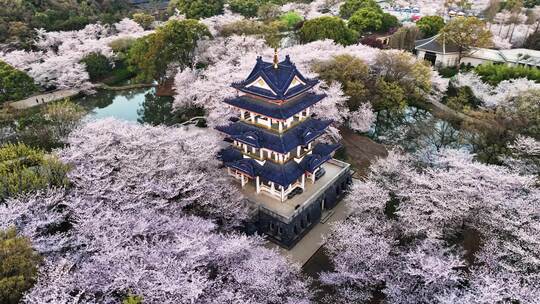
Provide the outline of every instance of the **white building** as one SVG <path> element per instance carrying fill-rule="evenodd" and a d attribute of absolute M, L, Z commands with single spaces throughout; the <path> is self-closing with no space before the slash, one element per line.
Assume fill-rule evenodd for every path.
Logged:
<path fill-rule="evenodd" d="M 540 67 L 540 51 L 522 48 L 518 49 L 499 50 L 483 48 L 474 48 L 464 53 L 461 61 L 463 64 L 475 66 L 488 62 L 510 65 L 523 65 Z M 429 61 L 435 66 L 444 67 L 452 67 L 457 65 L 459 57 L 459 52 L 456 46 L 444 42 L 439 42 L 438 35 L 428 38 L 415 41 L 415 53 L 417 58 Z"/>

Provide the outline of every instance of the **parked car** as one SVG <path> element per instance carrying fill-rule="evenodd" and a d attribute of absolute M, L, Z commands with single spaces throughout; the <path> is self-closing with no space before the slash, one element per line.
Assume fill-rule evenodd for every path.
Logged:
<path fill-rule="evenodd" d="M 315 172 L 315 180 L 317 180 L 321 178 L 321 177 L 325 175 L 326 172 L 324 168 L 321 167 L 320 169 Z"/>
<path fill-rule="evenodd" d="M 293 198 L 297 195 L 303 193 L 303 189 L 298 187 L 294 189 L 287 195 L 288 200 Z"/>

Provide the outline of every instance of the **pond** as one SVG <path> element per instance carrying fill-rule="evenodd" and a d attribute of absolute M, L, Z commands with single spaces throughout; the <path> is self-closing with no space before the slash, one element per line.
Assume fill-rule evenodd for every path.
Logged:
<path fill-rule="evenodd" d="M 74 100 L 84 107 L 88 112 L 86 118 L 93 120 L 111 117 L 123 120 L 154 125 L 172 125 L 183 122 L 195 116 L 204 115 L 203 110 L 196 108 L 182 109 L 173 111 L 173 98 L 166 96 L 157 96 L 155 88 L 148 88 L 144 89 L 137 89 L 118 91 L 101 90 L 94 94 L 81 97 Z"/>

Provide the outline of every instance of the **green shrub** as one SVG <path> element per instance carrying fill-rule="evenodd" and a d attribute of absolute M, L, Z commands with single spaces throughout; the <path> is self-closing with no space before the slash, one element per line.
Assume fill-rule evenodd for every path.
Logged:
<path fill-rule="evenodd" d="M 50 103 L 43 107 L 36 107 L 13 113 L 9 120 L 13 121 L 15 134 L 11 137 L 10 142 L 21 142 L 31 147 L 41 149 L 45 151 L 50 151 L 53 149 L 63 147 L 65 142 L 66 137 L 79 122 L 86 112 L 81 106 L 68 100 Z"/>
<path fill-rule="evenodd" d="M 8 64 L 0 60 L 0 103 L 10 100 L 17 100 L 22 99 L 30 95 L 35 92 L 37 88 L 32 78 L 25 73 L 14 68 Z"/>
<path fill-rule="evenodd" d="M 152 25 L 155 20 L 154 16 L 144 13 L 136 13 L 134 14 L 133 15 L 133 20 L 146 30 L 150 29 Z"/>
<path fill-rule="evenodd" d="M 120 61 L 115 63 L 115 67 L 107 78 L 103 80 L 104 83 L 111 86 L 119 85 L 124 83 L 128 80 L 136 76 L 136 74 L 130 70 L 128 66 L 122 61 Z"/>
<path fill-rule="evenodd" d="M 305 21 L 300 31 L 300 38 L 303 43 L 319 40 L 331 39 L 340 44 L 345 45 L 349 45 L 356 42 L 358 34 L 356 31 L 349 29 L 345 23 L 341 18 L 337 17 L 324 16 L 322 17 L 316 18 Z"/>
<path fill-rule="evenodd" d="M 447 93 L 447 95 L 443 100 L 447 106 L 459 112 L 466 112 L 479 107 L 481 103 L 474 95 L 470 87 L 461 87 L 457 88 L 453 86 L 449 86 Z"/>
<path fill-rule="evenodd" d="M 122 302 L 122 304 L 142 304 L 143 302 L 143 298 L 139 296 L 133 295 L 128 295 Z"/>
<path fill-rule="evenodd" d="M 286 25 L 288 29 L 292 29 L 296 27 L 303 21 L 303 17 L 301 16 L 297 13 L 293 11 L 291 11 L 284 14 L 280 16 L 280 21 Z"/>
<path fill-rule="evenodd" d="M 258 12 L 259 7 L 268 1 L 260 0 L 230 0 L 229 3 L 230 8 L 232 12 L 238 13 L 246 17 L 256 17 Z"/>
<path fill-rule="evenodd" d="M 107 58 L 103 55 L 99 53 L 94 52 L 87 55 L 80 61 L 86 65 L 86 69 L 89 75 L 91 81 L 95 81 L 100 79 L 106 76 L 111 72 L 112 68 L 111 64 Z"/>
<path fill-rule="evenodd" d="M 483 81 L 488 83 L 492 85 L 496 85 L 502 81 L 511 79 L 522 78 L 526 78 L 532 80 L 536 82 L 540 82 L 540 69 L 535 67 L 517 66 L 511 66 L 488 63 L 477 66 L 474 70 L 482 79 Z"/>
<path fill-rule="evenodd" d="M 459 72 L 457 68 L 458 67 L 443 67 L 445 68 L 440 68 L 438 71 L 441 76 L 445 78 L 450 78 L 454 76 Z"/>
<path fill-rule="evenodd" d="M 11 228 L 5 231 L 0 229 L 0 303 L 7 304 L 17 304 L 20 300 L 25 292 L 32 287 L 36 280 L 38 272 L 38 266 L 41 261 L 41 258 L 36 251 L 32 248 L 29 240 L 25 237 L 17 236 L 15 228 Z"/>
<path fill-rule="evenodd" d="M 7 144 L 0 147 L 0 200 L 23 193 L 31 191 L 45 188 L 49 186 L 64 186 L 68 184 L 68 180 L 66 176 L 69 168 L 53 156 L 47 155 L 40 150 L 31 148 L 25 145 L 26 144 Z"/>

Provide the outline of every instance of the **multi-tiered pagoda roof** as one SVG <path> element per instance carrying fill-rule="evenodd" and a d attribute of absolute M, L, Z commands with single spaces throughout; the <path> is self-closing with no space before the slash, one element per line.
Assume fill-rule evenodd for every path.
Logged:
<path fill-rule="evenodd" d="M 295 149 L 299 146 L 306 146 L 323 134 L 332 121 L 328 120 L 321 120 L 309 118 L 306 121 L 293 127 L 281 134 L 266 130 L 256 126 L 246 123 L 242 121 L 238 121 L 229 125 L 217 127 L 218 130 L 226 134 L 232 139 L 246 144 L 252 147 L 259 148 L 265 148 L 280 153 L 287 153 Z"/>
<path fill-rule="evenodd" d="M 220 157 L 231 174 L 242 181 L 242 186 L 251 180 L 255 181 L 257 192 L 266 191 L 284 200 L 286 195 L 297 187 L 304 188 L 306 177 L 315 182 L 315 174 L 325 162 L 331 159 L 333 154 L 339 146 L 315 142 L 323 134 L 332 121 L 318 119 L 312 116 L 311 108 L 326 96 L 309 92 L 319 81 L 304 77 L 287 55 L 283 62 L 278 62 L 276 54 L 273 62 L 265 62 L 258 56 L 255 66 L 247 78 L 243 81 L 231 85 L 239 91 L 239 96 L 223 101 L 239 110 L 240 118 L 228 125 L 217 127 L 218 130 L 227 135 L 233 145 L 221 152 Z"/>
<path fill-rule="evenodd" d="M 257 96 L 274 101 L 282 101 L 291 99 L 300 94 L 309 90 L 318 83 L 318 79 L 309 79 L 304 77 L 297 69 L 294 63 L 292 63 L 288 54 L 283 62 L 265 62 L 259 55 L 255 66 L 247 78 L 243 81 L 231 84 L 233 87 L 245 93 Z"/>
<path fill-rule="evenodd" d="M 312 173 L 323 164 L 327 161 L 331 159 L 331 155 L 340 145 L 317 144 L 314 148 L 311 154 L 307 155 L 298 163 L 294 161 L 289 161 L 282 165 L 267 161 L 263 164 L 251 158 L 245 158 L 241 152 L 234 148 L 229 148 L 222 151 L 220 156 L 225 165 L 231 168 L 244 172 L 252 178 L 259 176 L 266 180 L 273 182 L 284 187 L 286 187 L 299 178 L 306 172 Z"/>

